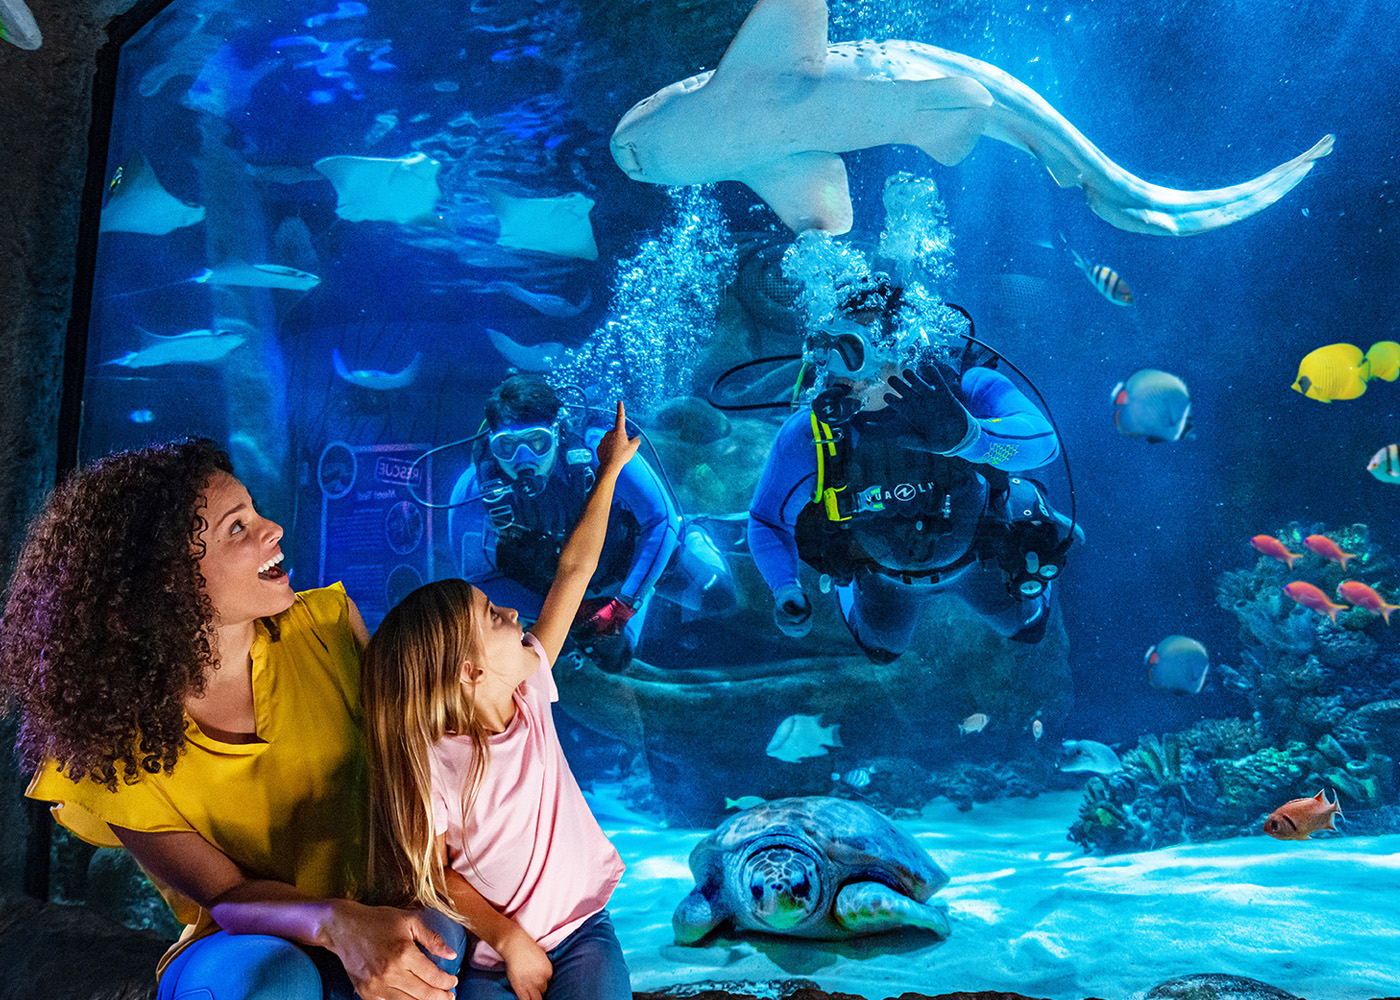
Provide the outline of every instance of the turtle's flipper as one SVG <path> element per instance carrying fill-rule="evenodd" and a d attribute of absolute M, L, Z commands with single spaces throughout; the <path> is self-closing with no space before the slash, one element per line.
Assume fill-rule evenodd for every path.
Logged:
<path fill-rule="evenodd" d="M 876 933 L 912 926 L 931 931 L 941 937 L 948 937 L 950 930 L 945 905 L 940 903 L 921 903 L 879 882 L 853 882 L 840 890 L 834 903 L 833 912 L 836 922 L 852 934 L 861 935 Z"/>
<path fill-rule="evenodd" d="M 694 944 L 716 927 L 721 921 L 713 912 L 711 901 L 697 889 L 689 893 L 677 907 L 672 916 L 672 922 L 674 937 L 677 944 L 686 945 Z"/>

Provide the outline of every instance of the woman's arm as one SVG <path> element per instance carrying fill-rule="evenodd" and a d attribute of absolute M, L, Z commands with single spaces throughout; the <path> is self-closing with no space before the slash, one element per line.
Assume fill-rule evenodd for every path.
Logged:
<path fill-rule="evenodd" d="M 554 663 L 563 644 L 597 565 L 604 541 L 615 488 L 620 471 L 638 450 L 640 439 L 626 436 L 624 403 L 618 401 L 615 427 L 604 436 L 598 447 L 599 466 L 588 502 L 581 517 L 560 554 L 557 572 L 539 616 L 531 630 L 541 645 L 550 664 Z"/>
<path fill-rule="evenodd" d="M 441 970 L 418 948 L 418 944 L 443 958 L 455 957 L 451 949 L 412 913 L 392 907 L 372 907 L 349 900 L 310 899 L 288 883 L 248 878 L 229 858 L 196 833 L 179 831 L 150 833 L 113 826 L 113 832 L 135 859 L 152 877 L 209 910 L 222 929 L 231 934 L 268 934 L 303 944 L 324 947 L 338 955 L 359 995 L 393 1000 L 449 1000 L 457 979 Z"/>

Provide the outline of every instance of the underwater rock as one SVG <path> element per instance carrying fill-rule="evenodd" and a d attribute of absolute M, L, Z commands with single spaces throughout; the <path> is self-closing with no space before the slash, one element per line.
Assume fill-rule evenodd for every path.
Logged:
<path fill-rule="evenodd" d="M 155 967 L 169 942 L 162 934 L 130 929 L 110 921 L 81 906 L 42 902 L 28 897 L 0 896 L 0 970 L 4 970 L 0 991 L 5 997 L 43 997 L 50 1000 L 144 1000 L 155 995 Z"/>
<path fill-rule="evenodd" d="M 731 556 L 741 587 L 741 609 L 705 630 L 706 619 L 691 620 L 685 631 L 699 638 L 693 650 L 682 649 L 683 638 L 669 639 L 653 653 L 646 637 L 626 672 L 609 674 L 584 657 L 565 658 L 555 669 L 561 708 L 582 724 L 643 752 L 653 783 L 671 819 L 704 826 L 723 816 L 724 799 L 756 794 L 766 799 L 831 793 L 832 775 L 890 758 L 908 765 L 885 773 L 879 764 L 867 792 L 894 797 L 896 777 L 902 794 L 934 793 L 929 783 L 908 776 L 969 759 L 981 762 L 1037 761 L 1046 751 L 1027 729 L 1038 711 L 1051 729 L 1063 719 L 1071 703 L 1068 652 L 1062 617 L 1054 610 L 1045 640 L 1034 645 L 1007 642 L 992 632 L 955 598 L 933 598 L 909 652 L 889 665 L 873 664 L 853 646 L 832 601 L 811 584 L 815 617 L 822 617 L 822 640 L 794 643 L 777 634 L 771 623 L 771 600 L 766 591 L 746 556 Z M 764 752 L 781 720 L 795 714 L 820 716 L 823 726 L 840 725 L 842 747 L 796 763 L 775 760 Z M 977 709 L 992 720 L 976 737 L 961 737 L 957 723 Z M 988 776 L 976 784 L 979 798 L 994 791 Z M 899 800 L 900 806 L 918 808 L 922 801 Z M 1046 787 L 1062 787 L 1058 780 L 1046 775 Z"/>
<path fill-rule="evenodd" d="M 1264 982 L 1245 977 L 1216 973 L 1199 973 L 1171 979 L 1160 983 L 1141 996 L 1141 1000 L 1299 1000 L 1294 995 Z"/>
<path fill-rule="evenodd" d="M 677 440 L 696 445 L 708 445 L 720 440 L 730 433 L 731 422 L 726 415 L 698 397 L 687 396 L 668 399 L 660 405 L 653 417 L 653 422 L 656 427 L 674 434 Z"/>
<path fill-rule="evenodd" d="M 928 902 L 949 878 L 913 839 L 869 806 L 828 797 L 804 797 L 762 803 L 728 819 L 692 850 L 689 862 L 697 886 L 677 907 L 671 921 L 678 944 L 695 944 L 716 929 L 729 928 L 821 940 L 841 940 L 914 926 L 945 939 L 950 931 L 945 904 Z"/>

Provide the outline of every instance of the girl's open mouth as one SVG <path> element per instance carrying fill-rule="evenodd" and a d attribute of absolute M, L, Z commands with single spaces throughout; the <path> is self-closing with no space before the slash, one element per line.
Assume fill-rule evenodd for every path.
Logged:
<path fill-rule="evenodd" d="M 285 555 L 279 553 L 259 568 L 258 577 L 263 580 L 274 581 L 281 580 L 287 576 L 286 572 L 281 565 Z"/>

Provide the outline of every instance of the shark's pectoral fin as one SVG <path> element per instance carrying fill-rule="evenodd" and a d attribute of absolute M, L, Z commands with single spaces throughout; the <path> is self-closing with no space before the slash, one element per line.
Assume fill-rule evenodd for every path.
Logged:
<path fill-rule="evenodd" d="M 846 233 L 852 228 L 853 216 L 845 167 L 839 156 L 828 152 L 808 151 L 748 169 L 735 178 L 748 186 L 773 209 L 784 223 L 796 232 L 812 229 L 827 231 L 837 235 Z"/>
<path fill-rule="evenodd" d="M 982 133 L 994 98 L 981 83 L 968 77 L 949 77 L 920 82 L 914 85 L 915 91 L 907 105 L 909 118 L 907 134 L 913 142 L 941 164 L 952 167 L 971 153 Z"/>

